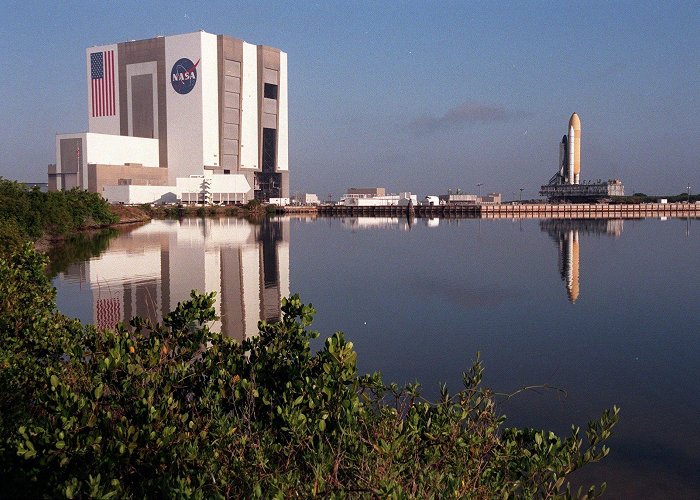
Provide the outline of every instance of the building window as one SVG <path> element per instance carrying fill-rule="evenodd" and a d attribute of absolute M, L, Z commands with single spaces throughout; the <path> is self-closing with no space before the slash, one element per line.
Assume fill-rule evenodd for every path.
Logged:
<path fill-rule="evenodd" d="M 274 84 L 269 83 L 265 83 L 264 86 L 264 96 L 265 98 L 274 99 L 276 100 L 278 96 L 278 86 Z"/>
<path fill-rule="evenodd" d="M 275 129 L 267 128 L 263 128 L 262 163 L 262 171 L 264 172 L 271 173 L 275 171 L 276 163 L 276 146 L 277 134 Z"/>

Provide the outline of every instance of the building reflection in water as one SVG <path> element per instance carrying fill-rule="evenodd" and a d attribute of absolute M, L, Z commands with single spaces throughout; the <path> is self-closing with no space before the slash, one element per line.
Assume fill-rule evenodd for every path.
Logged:
<path fill-rule="evenodd" d="M 410 230 L 412 222 L 411 222 L 405 217 L 342 217 L 340 221 L 342 226 L 353 231 L 357 230 L 378 229 L 398 229 L 404 231 Z"/>
<path fill-rule="evenodd" d="M 401 231 L 410 231 L 412 227 L 416 224 L 416 217 L 412 215 L 401 217 L 345 217 L 341 218 L 341 226 L 352 231 L 371 229 L 397 229 Z M 438 227 L 440 223 L 440 219 L 436 217 L 432 218 L 417 218 L 427 227 Z"/>
<path fill-rule="evenodd" d="M 79 281 L 90 288 L 92 294 L 94 324 L 99 327 L 109 327 L 138 315 L 159 322 L 163 314 L 173 310 L 179 302 L 186 300 L 193 289 L 203 292 L 216 292 L 215 308 L 220 319 L 211 328 L 239 340 L 256 334 L 258 320 L 279 320 L 281 299 L 289 295 L 289 220 L 269 219 L 257 225 L 235 218 L 178 220 L 157 220 L 114 239 L 107 250 L 101 256 L 71 267 L 65 274 L 65 280 Z"/>
<path fill-rule="evenodd" d="M 623 230 L 623 220 L 619 219 L 545 219 L 540 221 L 540 229 L 549 234 L 559 245 L 559 271 L 562 279 L 565 283 L 568 297 L 571 303 L 575 303 L 579 296 L 580 290 L 580 269 L 579 234 L 604 234 L 616 237 L 620 236 Z"/>

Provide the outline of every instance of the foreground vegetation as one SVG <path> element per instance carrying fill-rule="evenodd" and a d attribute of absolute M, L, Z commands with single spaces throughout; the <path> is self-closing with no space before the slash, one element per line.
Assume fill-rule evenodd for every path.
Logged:
<path fill-rule="evenodd" d="M 354 346 L 337 332 L 317 354 L 311 351 L 313 308 L 294 296 L 282 302 L 283 319 L 275 324 L 260 323 L 260 335 L 240 343 L 209 330 L 207 325 L 214 317 L 213 296 L 195 293 L 157 324 L 139 318 L 104 332 L 64 316 L 55 310 L 55 293 L 45 273 L 45 258 L 27 246 L 0 262 L 0 473 L 5 496 L 122 497 L 369 497 L 569 497 L 568 475 L 580 467 L 603 458 L 609 452 L 603 444 L 618 419 L 617 408 L 604 412 L 600 419 L 589 424 L 584 444 L 577 428 L 564 440 L 547 431 L 507 428 L 496 410 L 493 394 L 480 385 L 483 369 L 479 361 L 463 376 L 464 388 L 452 395 L 443 387 L 438 402 L 424 401 L 417 385 L 402 387 L 384 384 L 379 374 L 358 376 Z M 573 496 L 597 494 L 594 488 Z"/>
<path fill-rule="evenodd" d="M 19 183 L 0 178 L 0 254 L 5 253 L 27 241 L 35 241 L 42 237 L 61 237 L 81 229 L 100 227 L 115 223 L 118 219 L 109 211 L 109 205 L 97 194 L 79 190 L 52 192 L 42 192 L 38 189 L 31 189 Z"/>

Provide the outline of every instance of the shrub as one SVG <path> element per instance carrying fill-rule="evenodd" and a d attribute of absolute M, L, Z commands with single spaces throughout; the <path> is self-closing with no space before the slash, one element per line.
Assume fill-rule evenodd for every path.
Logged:
<path fill-rule="evenodd" d="M 250 199 L 245 206 L 248 210 L 255 210 L 259 208 L 262 204 L 261 200 L 255 199 Z"/>
<path fill-rule="evenodd" d="M 566 493 L 569 473 L 608 454 L 602 445 L 619 417 L 616 407 L 588 426 L 585 448 L 576 428 L 566 440 L 546 431 L 503 428 L 504 418 L 497 415 L 492 392 L 481 387 L 482 368 L 479 359 L 463 377 L 464 388 L 451 396 L 443 386 L 437 403 L 422 399 L 419 385 L 385 385 L 378 374 L 358 376 L 354 346 L 338 332 L 315 354 L 311 350 L 313 308 L 294 296 L 282 301 L 282 321 L 259 324 L 259 335 L 239 343 L 208 328 L 214 317 L 214 295 L 194 292 L 158 325 L 137 317 L 113 330 L 97 330 L 55 312 L 55 293 L 45 275 L 43 258 L 27 246 L 8 259 L 0 260 L 0 295 L 3 313 L 0 319 L 0 381 L 4 390 L 0 394 L 0 479 L 7 495 L 42 496 L 212 497 L 369 496 L 537 497 Z"/>
<path fill-rule="evenodd" d="M 109 210 L 109 206 L 98 194 L 77 190 L 44 193 L 37 189 L 30 189 L 19 183 L 0 178 L 0 237 L 5 241 L 16 241 L 18 236 L 21 241 L 35 240 L 45 235 L 52 236 L 64 235 L 69 232 L 89 227 L 99 227 L 114 223 L 117 219 Z"/>

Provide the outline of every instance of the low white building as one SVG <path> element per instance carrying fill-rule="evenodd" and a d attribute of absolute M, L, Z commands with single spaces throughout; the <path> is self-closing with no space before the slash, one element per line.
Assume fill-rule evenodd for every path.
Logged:
<path fill-rule="evenodd" d="M 345 195 L 341 200 L 341 204 L 348 206 L 407 206 L 411 201 L 413 205 L 417 205 L 417 196 L 412 194 L 409 192 L 403 192 L 396 195 L 385 195 L 361 197 Z"/>
<path fill-rule="evenodd" d="M 241 175 L 198 175 L 182 178 L 177 178 L 174 186 L 116 185 L 103 187 L 101 194 L 110 203 L 136 204 L 147 203 L 154 203 L 159 204 L 180 202 L 186 204 L 223 204 L 246 203 L 255 197 L 253 191 L 245 176 Z"/>
<path fill-rule="evenodd" d="M 246 203 L 253 198 L 253 190 L 244 175 L 236 174 L 232 175 L 202 175 L 180 178 L 176 178 L 176 190 L 179 200 L 183 203 L 223 204 L 240 203 Z"/>
<path fill-rule="evenodd" d="M 319 205 L 320 201 L 317 195 L 313 193 L 302 193 L 294 196 L 291 201 L 294 203 L 304 205 Z"/>
<path fill-rule="evenodd" d="M 269 198 L 269 203 L 274 205 L 281 206 L 286 206 L 290 204 L 290 199 L 288 198 Z"/>
<path fill-rule="evenodd" d="M 159 169 L 159 143 L 157 139 L 86 132 L 71 134 L 57 134 L 56 139 L 56 163 L 49 166 L 49 190 L 78 188 L 100 193 L 104 185 L 134 184 L 149 185 L 164 185 L 168 183 L 167 170 Z"/>

